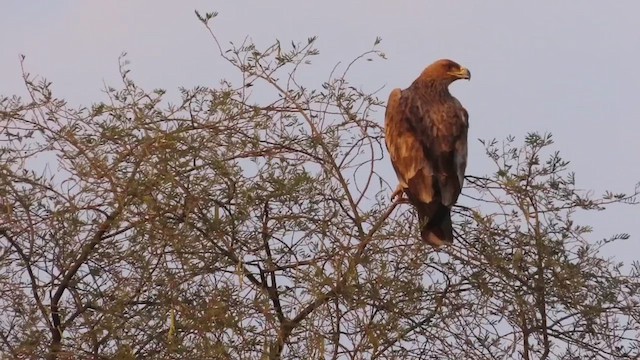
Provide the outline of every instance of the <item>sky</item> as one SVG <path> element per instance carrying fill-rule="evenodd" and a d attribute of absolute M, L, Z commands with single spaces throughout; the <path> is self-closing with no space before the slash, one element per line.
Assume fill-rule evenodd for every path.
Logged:
<path fill-rule="evenodd" d="M 233 77 L 236 72 L 219 58 L 210 36 L 193 12 L 219 11 L 213 29 L 223 42 L 240 42 L 248 35 L 260 48 L 280 39 L 283 43 L 304 42 L 309 36 L 318 36 L 317 46 L 321 53 L 307 77 L 319 86 L 335 63 L 348 61 L 370 48 L 378 35 L 388 60 L 360 64 L 350 77 L 352 84 L 372 91 L 384 86 L 383 94 L 396 87 L 407 87 L 426 65 L 439 58 L 452 58 L 471 70 L 472 81 L 454 83 L 452 92 L 470 112 L 470 149 L 468 174 L 483 175 L 492 170 L 477 140 L 515 136 L 520 141 L 529 131 L 552 132 L 558 149 L 576 173 L 578 187 L 599 194 L 606 190 L 629 193 L 640 179 L 637 102 L 640 91 L 640 25 L 637 18 L 640 1 L 603 2 L 590 0 L 561 2 L 465 1 L 343 1 L 173 1 L 169 0 L 107 1 L 28 1 L 7 0 L 0 15 L 0 95 L 26 95 L 21 79 L 19 54 L 26 55 L 26 70 L 53 81 L 54 94 L 78 105 L 101 101 L 104 83 L 118 85 L 118 56 L 127 51 L 133 79 L 147 89 L 163 88 L 176 95 L 178 86 L 217 86 L 220 79 Z M 640 249 L 640 207 L 615 206 L 605 212 L 581 214 L 578 219 L 595 227 L 594 238 L 599 239 L 618 232 L 629 232 L 633 238 L 608 249 L 605 254 L 627 262 L 635 260 Z M 396 176 L 389 170 L 390 183 Z"/>

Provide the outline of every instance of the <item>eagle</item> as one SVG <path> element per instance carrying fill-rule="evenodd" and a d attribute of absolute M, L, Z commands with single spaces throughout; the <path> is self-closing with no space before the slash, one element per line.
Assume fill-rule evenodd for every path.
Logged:
<path fill-rule="evenodd" d="M 470 80 L 471 75 L 468 69 L 449 59 L 442 59 L 436 61 L 424 69 L 418 78 L 407 88 L 403 90 L 397 88 L 392 90 L 389 97 L 385 114 L 385 141 L 399 184 L 391 196 L 392 200 L 407 201 L 416 208 L 421 238 L 424 242 L 438 248 L 443 245 L 453 243 L 453 231 L 451 219 L 451 208 L 456 202 L 463 186 L 467 160 L 468 112 L 455 97 L 451 95 L 448 88 L 450 84 L 459 79 Z"/>

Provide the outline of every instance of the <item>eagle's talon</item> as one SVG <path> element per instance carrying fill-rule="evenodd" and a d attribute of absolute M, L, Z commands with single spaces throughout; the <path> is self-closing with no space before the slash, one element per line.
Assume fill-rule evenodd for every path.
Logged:
<path fill-rule="evenodd" d="M 409 199 L 405 197 L 400 197 L 395 200 L 398 204 L 403 204 L 410 203 Z"/>
<path fill-rule="evenodd" d="M 395 191 L 391 194 L 391 201 L 393 202 L 397 201 L 398 202 L 406 202 L 409 200 L 403 196 L 404 194 L 404 190 L 399 184 Z"/>

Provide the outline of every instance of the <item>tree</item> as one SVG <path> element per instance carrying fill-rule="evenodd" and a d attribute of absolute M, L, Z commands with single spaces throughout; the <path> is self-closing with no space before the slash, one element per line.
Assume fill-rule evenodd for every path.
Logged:
<path fill-rule="evenodd" d="M 456 208 L 457 244 L 440 252 L 419 243 L 412 209 L 388 201 L 393 187 L 378 171 L 386 159 L 379 118 L 384 102 L 348 83 L 348 71 L 359 60 L 385 56 L 375 46 L 315 90 L 300 85 L 296 79 L 318 53 L 313 39 L 284 48 L 279 42 L 261 51 L 248 41 L 224 50 L 208 24 L 215 14 L 198 15 L 225 59 L 242 75 L 242 85 L 223 80 L 218 88 L 181 89 L 181 101 L 168 103 L 164 90 L 145 91 L 132 80 L 123 57 L 121 61 L 122 86 L 106 89 L 106 101 L 76 109 L 53 95 L 50 82 L 23 75 L 29 98 L 1 97 L 2 131 L 0 153 L 0 286 L 0 348 L 5 358 L 96 359 L 170 358 L 397 359 L 634 359 L 639 357 L 638 265 L 627 268 L 600 254 L 601 247 L 630 235 L 617 235 L 606 241 L 589 240 L 590 227 L 573 223 L 576 210 L 597 211 L 616 203 L 635 204 L 634 195 L 608 194 L 597 200 L 576 189 L 567 163 L 552 148 L 552 135 L 531 133 L 520 146 L 513 138 L 483 142 L 496 168 L 486 176 L 468 176 L 462 205 Z"/>

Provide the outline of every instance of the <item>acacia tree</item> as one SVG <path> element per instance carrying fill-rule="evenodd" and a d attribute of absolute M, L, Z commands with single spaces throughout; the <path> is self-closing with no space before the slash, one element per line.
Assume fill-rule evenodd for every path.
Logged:
<path fill-rule="evenodd" d="M 242 84 L 221 81 L 219 88 L 181 89 L 181 100 L 169 104 L 163 90 L 144 91 L 131 79 L 125 60 L 121 61 L 122 86 L 105 89 L 106 101 L 75 109 L 53 95 L 50 82 L 23 74 L 29 97 L 0 97 L 1 134 L 0 159 L 0 349 L 4 358 L 97 359 L 169 358 L 298 359 L 635 359 L 639 357 L 638 266 L 627 268 L 599 254 L 602 247 L 629 235 L 616 235 L 603 242 L 589 238 L 590 227 L 574 223 L 575 211 L 597 211 L 612 203 L 635 203 L 633 195 L 611 194 L 595 199 L 576 189 L 568 164 L 553 150 L 551 135 L 530 133 L 519 146 L 513 138 L 483 142 L 496 167 L 482 176 L 469 176 L 461 203 L 456 209 L 456 244 L 437 252 L 419 242 L 412 209 L 388 200 L 393 188 L 377 170 L 386 159 L 379 119 L 385 103 L 348 83 L 348 71 L 359 60 L 385 56 L 375 47 L 313 90 L 298 84 L 298 73 L 311 70 L 310 59 L 317 55 L 313 38 L 285 49 L 279 42 L 261 51 L 248 41 L 225 50 L 209 27 L 213 14 L 200 15 L 221 55 L 242 77 Z"/>

